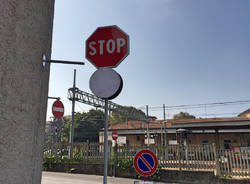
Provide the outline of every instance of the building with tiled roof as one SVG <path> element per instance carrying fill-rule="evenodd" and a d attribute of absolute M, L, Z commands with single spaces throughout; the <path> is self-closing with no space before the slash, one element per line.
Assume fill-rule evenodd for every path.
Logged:
<path fill-rule="evenodd" d="M 113 131 L 118 131 L 118 140 L 120 136 L 123 142 L 132 146 L 142 146 L 148 143 L 147 136 L 148 134 L 151 141 L 149 142 L 159 146 L 163 145 L 165 140 L 168 144 L 170 143 L 174 143 L 181 137 L 181 133 L 178 131 L 184 131 L 187 137 L 187 143 L 192 144 L 203 144 L 216 143 L 217 147 L 240 146 L 250 146 L 250 118 L 243 116 L 244 117 L 224 118 L 212 118 L 173 120 L 174 119 L 167 120 L 165 124 L 163 120 L 154 120 L 149 123 L 138 121 L 132 121 L 124 122 L 109 126 L 109 140 L 112 140 L 111 135 Z M 103 131 L 99 132 L 100 142 L 103 142 Z"/>
<path fill-rule="evenodd" d="M 119 123 L 111 126 L 110 125 L 108 129 L 111 130 L 128 130 L 145 129 L 147 127 L 147 123 L 140 121 L 127 121 L 129 122 L 125 122 Z M 160 128 L 161 124 L 162 123 L 158 122 L 154 121 L 155 122 L 150 122 L 149 124 L 149 128 L 151 129 Z"/>
<path fill-rule="evenodd" d="M 239 114 L 238 117 L 245 117 L 250 118 L 250 109 L 247 109 L 247 110 Z"/>

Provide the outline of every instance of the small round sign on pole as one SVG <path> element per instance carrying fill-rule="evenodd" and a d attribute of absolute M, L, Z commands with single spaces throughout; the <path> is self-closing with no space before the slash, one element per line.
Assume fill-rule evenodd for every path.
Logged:
<path fill-rule="evenodd" d="M 52 112 L 55 118 L 58 119 L 62 118 L 64 114 L 64 107 L 63 103 L 59 100 L 57 100 L 53 103 L 52 108 Z"/>
<path fill-rule="evenodd" d="M 115 130 L 113 133 L 112 131 L 112 138 L 115 142 L 118 138 L 118 134 Z"/>
<path fill-rule="evenodd" d="M 89 86 L 92 92 L 98 97 L 104 99 L 109 99 L 109 100 L 113 99 L 119 95 L 122 89 L 123 85 L 123 81 L 121 77 L 116 71 L 111 68 L 105 67 L 101 68 L 100 68 L 93 73 L 90 79 Z"/>
<path fill-rule="evenodd" d="M 136 154 L 134 158 L 134 167 L 138 174 L 145 177 L 153 175 L 156 171 L 158 167 L 158 161 L 156 156 L 152 151 L 148 150 L 142 150 Z"/>

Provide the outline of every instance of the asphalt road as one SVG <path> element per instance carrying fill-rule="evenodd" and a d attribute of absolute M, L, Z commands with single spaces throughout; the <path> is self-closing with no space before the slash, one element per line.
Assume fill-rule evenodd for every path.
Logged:
<path fill-rule="evenodd" d="M 49 172 L 43 172 L 42 175 L 42 184 L 85 184 L 103 184 L 103 176 L 92 175 L 76 174 L 61 173 Z M 119 178 L 112 177 L 108 177 L 107 182 L 109 184 L 134 184 L 135 179 Z M 157 184 L 164 184 L 162 183 L 158 183 L 157 181 Z"/>

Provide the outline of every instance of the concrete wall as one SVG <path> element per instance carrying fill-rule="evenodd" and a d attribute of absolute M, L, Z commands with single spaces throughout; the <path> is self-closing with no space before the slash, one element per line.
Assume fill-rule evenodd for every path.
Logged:
<path fill-rule="evenodd" d="M 2 0 L 0 4 L 0 98 L 0 184 L 36 184 L 41 183 L 42 148 L 44 139 L 44 132 L 46 115 L 49 73 L 49 66 L 42 68 L 42 53 L 45 53 L 49 58 L 51 53 L 51 44 L 54 4 L 54 0 Z"/>

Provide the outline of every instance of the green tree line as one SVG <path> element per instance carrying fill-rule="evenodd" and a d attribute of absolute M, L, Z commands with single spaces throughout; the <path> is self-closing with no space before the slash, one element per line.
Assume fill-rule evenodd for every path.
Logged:
<path fill-rule="evenodd" d="M 78 113 L 75 114 L 74 133 L 74 142 L 87 142 L 85 141 L 94 142 L 98 142 L 99 140 L 99 132 L 103 127 L 104 129 L 104 123 L 105 119 L 104 116 L 104 112 L 101 110 L 99 110 L 92 109 L 88 112 Z M 111 112 L 109 119 L 109 124 L 112 125 L 126 121 L 126 116 L 113 112 Z M 69 142 L 70 130 L 70 126 L 72 122 L 72 120 L 71 119 L 66 121 L 65 125 L 62 132 L 62 141 L 67 142 Z M 134 111 L 145 115 L 144 112 L 133 107 L 124 106 L 127 110 Z M 127 119 L 128 121 L 132 120 L 136 120 L 136 119 L 128 117 Z"/>

